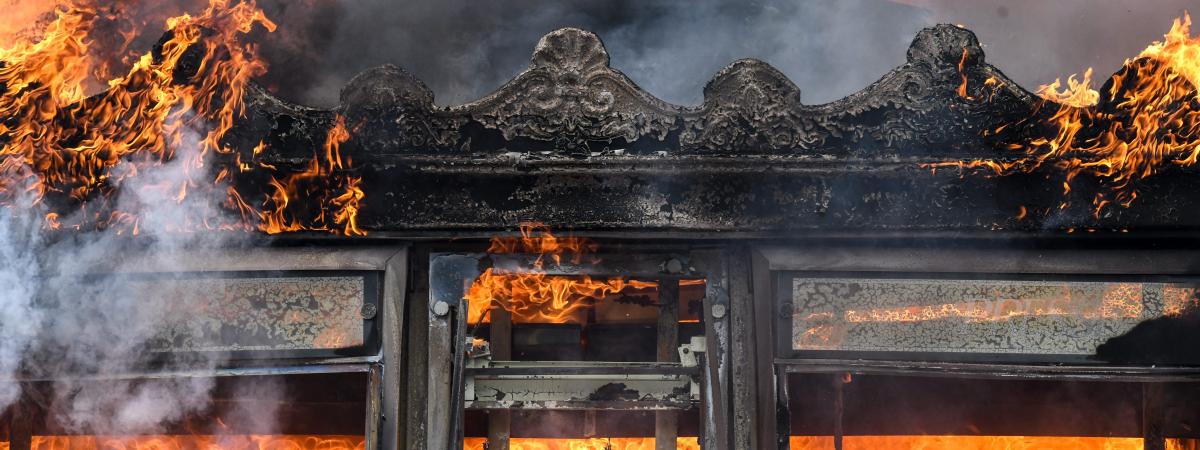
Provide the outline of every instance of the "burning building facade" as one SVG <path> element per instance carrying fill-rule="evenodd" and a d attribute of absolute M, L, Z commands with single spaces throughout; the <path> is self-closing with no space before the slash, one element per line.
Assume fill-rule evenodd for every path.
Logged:
<path fill-rule="evenodd" d="M 950 25 L 919 32 L 904 64 L 862 91 L 830 104 L 806 105 L 793 82 L 761 60 L 738 60 L 712 78 L 698 107 L 660 101 L 613 68 L 598 36 L 571 27 L 548 33 L 535 47 L 529 68 L 492 94 L 466 105 L 440 107 L 421 81 L 395 66 L 367 71 L 343 88 L 340 106 L 327 110 L 290 104 L 253 85 L 254 51 L 234 38 L 252 26 L 274 26 L 252 8 L 215 2 L 207 14 L 176 20 L 158 47 L 100 95 L 74 91 L 70 53 L 45 66 L 46 47 L 31 46 L 11 51 L 4 67 L 2 199 L 36 212 L 52 248 L 67 246 L 77 233 L 112 233 L 124 246 L 117 262 L 65 274 L 140 313 L 117 321 L 144 328 L 125 352 L 50 365 L 60 347 L 33 344 L 4 382 L 18 393 L 0 418 L 0 443 L 11 450 L 108 448 L 631 449 L 1195 448 L 1200 354 L 1195 350 L 1198 254 L 1191 234 L 1200 222 L 1190 167 L 1200 153 L 1196 48 L 1184 23 L 1094 92 L 1083 85 L 1050 100 L 1027 92 L 989 64 L 973 33 Z M 104 403 L 78 401 L 88 392 L 163 393 L 198 386 L 195 408 L 147 421 L 72 421 L 81 410 L 106 412 Z M 204 247 L 140 245 L 151 227 L 183 235 L 253 234 Z M 116 187 L 180 161 L 183 175 L 145 183 L 139 197 Z M 164 219 L 144 203 L 155 198 L 212 204 Z M 51 27 L 42 45 L 70 47 L 70 22 Z M 64 315 L 63 298 L 44 293 L 34 304 Z"/>

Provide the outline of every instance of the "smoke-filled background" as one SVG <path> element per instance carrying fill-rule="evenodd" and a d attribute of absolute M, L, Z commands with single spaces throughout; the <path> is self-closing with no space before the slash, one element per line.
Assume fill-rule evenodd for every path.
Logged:
<path fill-rule="evenodd" d="M 835 100 L 866 86 L 903 61 L 908 44 L 919 29 L 939 23 L 958 23 L 978 33 L 990 61 L 1029 90 L 1093 66 L 1101 80 L 1169 29 L 1171 21 L 1196 3 L 1192 0 L 972 0 L 608 0 L 407 0 L 258 0 L 280 29 L 272 34 L 260 32 L 253 37 L 272 70 L 259 81 L 284 98 L 315 106 L 336 106 L 338 91 L 352 76 L 368 68 L 389 63 L 407 68 L 429 85 L 441 105 L 461 104 L 484 96 L 523 69 L 538 37 L 558 27 L 575 26 L 597 32 L 605 41 L 615 66 L 656 96 L 679 104 L 700 103 L 702 87 L 718 70 L 738 58 L 762 58 L 784 72 L 802 89 L 807 104 Z M 92 36 L 98 46 L 114 49 L 126 47 L 122 31 L 133 30 L 136 35 L 124 50 L 141 54 L 160 36 L 164 17 L 201 9 L 207 0 L 130 0 L 108 5 L 143 22 L 96 29 Z M 7 13 L 35 15 L 53 0 L 1 0 L 13 4 Z M 0 36 L 21 32 L 0 29 Z"/>
<path fill-rule="evenodd" d="M 32 194 L 14 199 L 15 203 L 0 208 L 0 413 L 23 398 L 52 415 L 52 420 L 68 432 L 127 435 L 156 434 L 193 414 L 203 414 L 213 407 L 211 395 L 216 383 L 212 377 L 179 377 L 156 380 L 128 380 L 121 376 L 145 370 L 146 347 L 161 336 L 164 324 L 181 319 L 177 300 L 137 291 L 119 278 L 99 275 L 152 269 L 166 273 L 186 271 L 180 263 L 191 252 L 208 248 L 239 248 L 250 236 L 225 232 L 178 232 L 178 226 L 195 217 L 217 217 L 219 199 L 193 195 L 180 202 L 171 188 L 189 180 L 188 164 L 201 149 L 202 130 L 185 130 L 175 148 L 176 158 L 138 177 L 129 177 L 114 196 L 120 210 L 136 212 L 142 220 L 137 239 L 108 230 L 46 235 L 41 218 L 46 206 L 33 202 Z M 163 369 L 210 370 L 225 364 L 225 356 L 214 353 L 160 355 L 156 364 Z M 266 401 L 283 396 L 280 384 L 251 377 L 232 386 Z M 16 374 L 50 379 L 51 389 L 30 390 L 11 382 Z M 253 420 L 269 434 L 275 424 L 275 411 L 257 410 Z M 217 432 L 218 428 L 193 430 L 200 435 Z M 229 414 L 240 417 L 244 412 L 236 409 Z"/>
<path fill-rule="evenodd" d="M 460 104 L 484 96 L 523 69 L 538 37 L 556 28 L 570 25 L 594 31 L 604 38 L 615 65 L 653 94 L 681 105 L 700 103 L 703 85 L 720 69 L 738 58 L 761 58 L 783 71 L 800 87 L 808 104 L 830 101 L 861 89 L 904 61 L 907 45 L 921 28 L 938 23 L 958 23 L 978 33 L 990 61 L 1028 89 L 1094 66 L 1101 79 L 1162 34 L 1193 0 L 977 0 L 825 0 L 801 1 L 689 0 L 259 0 L 259 4 L 279 26 L 277 33 L 255 32 L 251 37 L 271 69 L 258 81 L 281 97 L 315 106 L 335 106 L 339 89 L 356 73 L 388 62 L 411 70 L 433 90 L 440 105 Z M 78 284 L 73 281 L 95 267 L 113 269 L 112 256 L 124 252 L 129 241 L 109 235 L 83 235 L 50 244 L 42 242 L 37 220 L 0 208 L 0 380 L 23 364 L 63 365 L 82 372 L 122 372 L 150 334 L 161 311 L 115 292 L 103 283 Z M 212 385 L 203 380 L 180 380 L 178 385 L 136 386 L 74 385 L 65 380 L 55 406 L 66 412 L 68 423 L 105 430 L 147 432 L 185 412 L 204 409 Z M 132 56 L 144 53 L 162 36 L 164 18 L 203 8 L 206 0 L 127 0 L 103 5 L 112 18 L 99 21 L 89 37 L 95 53 L 110 55 L 111 65 L 96 68 L 98 80 L 122 72 Z M 37 23 L 44 23 L 54 0 L 0 0 L 9 18 L 0 29 L 0 45 L 37 33 Z M 151 217 L 140 244 L 166 256 L 160 269 L 170 271 L 170 256 L 199 246 L 230 245 L 228 234 L 158 234 Z M 164 197 L 137 197 L 155 191 L 128 185 L 128 202 L 171 206 L 157 213 L 164 223 L 174 223 L 173 214 L 191 216 L 190 208 L 210 208 L 212 204 L 177 204 Z M 182 175 L 169 167 L 145 183 L 174 185 Z M 0 410 L 16 399 L 21 392 L 0 382 Z M 201 365 L 215 366 L 219 361 L 200 361 Z"/>
<path fill-rule="evenodd" d="M 880 0 L 747 1 L 737 0 L 488 1 L 452 0 L 392 2 L 384 0 L 318 1 L 311 7 L 286 1 L 266 6 L 280 24 L 280 36 L 262 37 L 263 53 L 274 68 L 265 80 L 279 95 L 311 105 L 335 105 L 339 88 L 355 74 L 370 67 L 392 62 L 413 72 L 432 88 L 440 105 L 468 102 L 488 93 L 523 69 L 538 37 L 558 27 L 575 26 L 597 32 L 606 43 L 615 66 L 652 93 L 673 103 L 700 103 L 703 85 L 720 69 L 738 58 L 760 58 L 780 69 L 801 88 L 806 103 L 827 102 L 860 90 L 903 61 L 908 45 L 919 29 L 939 23 L 958 23 L 977 32 L 991 61 L 1028 89 L 1094 66 L 1101 77 L 1117 70 L 1123 61 L 1163 35 L 1192 0 L 1115 0 L 1100 2 L 1085 0 L 907 0 L 903 2 Z"/>

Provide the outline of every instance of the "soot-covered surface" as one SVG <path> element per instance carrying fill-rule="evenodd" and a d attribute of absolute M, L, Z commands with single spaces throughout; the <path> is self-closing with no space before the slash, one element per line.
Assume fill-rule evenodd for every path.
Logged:
<path fill-rule="evenodd" d="M 799 89 L 777 70 L 760 60 L 737 60 L 709 81 L 700 106 L 678 106 L 656 99 L 608 64 L 609 56 L 597 35 L 578 29 L 560 29 L 545 36 L 535 49 L 528 69 L 490 95 L 466 105 L 438 107 L 429 88 L 401 68 L 385 66 L 362 73 L 343 89 L 339 108 L 320 110 L 289 104 L 258 89 L 250 89 L 246 114 L 226 138 L 231 147 L 247 152 L 262 141 L 267 148 L 257 159 L 282 167 L 303 165 L 322 144 L 337 115 L 344 117 L 352 136 L 342 147 L 366 193 L 358 224 L 368 231 L 489 230 L 529 220 L 574 229 L 787 232 L 810 230 L 942 231 L 946 230 L 1185 229 L 1200 225 L 1193 193 L 1200 185 L 1181 168 L 1138 186 L 1143 196 L 1130 208 L 1107 208 L 1096 218 L 1087 195 L 1104 187 L 1082 177 L 1072 183 L 1081 200 L 1061 209 L 1063 176 L 1047 171 L 996 178 L 952 170 L 934 171 L 921 164 L 968 159 L 1017 157 L 1004 144 L 1045 133 L 1043 119 L 1059 106 L 1039 100 L 986 63 L 979 42 L 969 30 L 941 25 L 918 33 L 908 52 L 907 62 L 856 94 L 824 105 L 804 105 Z M 267 181 L 250 172 L 236 180 L 240 185 L 263 186 Z M 1000 134 L 989 132 L 1009 123 Z"/>

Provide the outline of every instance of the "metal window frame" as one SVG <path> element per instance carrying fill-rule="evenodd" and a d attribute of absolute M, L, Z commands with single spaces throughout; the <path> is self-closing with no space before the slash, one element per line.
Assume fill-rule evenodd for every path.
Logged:
<path fill-rule="evenodd" d="M 798 353 L 783 344 L 784 322 L 791 319 L 790 301 L 776 298 L 783 273 L 883 275 L 888 274 L 927 274 L 932 277 L 963 276 L 1080 278 L 1178 280 L 1195 280 L 1200 274 L 1200 251 L 1176 248 L 1135 248 L 1099 245 L 1087 248 L 1031 243 L 1001 247 L 943 240 L 937 243 L 917 242 L 913 245 L 862 245 L 861 241 L 801 242 L 791 245 L 763 245 L 750 249 L 755 316 L 772 319 L 760 321 L 756 333 L 759 422 L 755 430 L 760 443 L 775 441 L 775 448 L 787 449 L 789 430 L 787 376 L 791 373 L 825 373 L 835 378 L 848 374 L 872 374 L 1014 380 L 1046 379 L 1097 382 L 1143 382 L 1144 431 L 1148 449 L 1162 448 L 1162 382 L 1200 382 L 1200 367 L 1135 367 L 1098 364 L 1056 364 L 1050 361 L 972 361 L 959 355 L 916 354 L 895 358 L 873 359 L 859 352 L 828 352 L 822 357 L 811 357 L 813 352 Z M 846 358 L 851 353 L 859 358 Z"/>
<path fill-rule="evenodd" d="M 360 273 L 371 272 L 382 274 L 378 277 L 375 316 L 364 330 L 370 340 L 351 355 L 321 351 L 237 352 L 224 364 L 214 368 L 158 368 L 151 364 L 136 364 L 134 372 L 92 375 L 56 375 L 56 378 L 68 377 L 100 380 L 187 377 L 228 377 L 358 372 L 367 372 L 366 400 L 367 407 L 364 413 L 365 450 L 393 450 L 405 439 L 398 419 L 402 410 L 402 332 L 406 307 L 408 246 L 391 244 L 387 246 L 355 247 L 222 249 L 198 250 L 171 256 L 171 272 L 198 276 L 247 275 L 302 273 L 307 275 Z M 10 450 L 28 450 L 32 431 L 30 419 L 38 415 L 32 401 L 23 398 L 18 401 L 10 418 Z M 129 255 L 116 271 L 98 271 L 86 276 L 160 276 L 163 272 L 154 255 Z M 45 377 L 30 377 L 13 380 L 18 383 L 40 381 Z"/>
<path fill-rule="evenodd" d="M 541 271 L 550 275 L 620 276 L 638 279 L 659 279 L 670 278 L 689 279 L 704 278 L 707 283 L 703 307 L 705 318 L 707 351 L 701 384 L 702 432 L 701 446 L 707 450 L 727 450 L 732 448 L 733 411 L 729 401 L 731 390 L 731 307 L 725 254 L 717 250 L 696 250 L 673 252 L 649 248 L 645 253 L 600 254 L 601 262 L 565 263 L 544 267 Z M 423 438 L 409 440 L 411 448 L 461 450 L 462 387 L 455 384 L 460 374 L 454 368 L 463 366 L 461 359 L 462 349 L 451 343 L 463 341 L 464 336 L 456 336 L 454 321 L 465 321 L 462 280 L 477 278 L 487 266 L 498 272 L 530 272 L 538 255 L 523 254 L 491 255 L 480 253 L 433 252 L 428 254 L 428 301 L 425 306 L 428 319 L 425 369 L 425 389 L 419 393 L 427 402 L 417 417 L 424 422 Z M 684 273 L 667 273 L 663 268 L 663 262 L 673 258 L 686 261 Z M 439 316 L 434 310 L 445 312 Z M 454 361 L 447 355 L 455 355 Z"/>

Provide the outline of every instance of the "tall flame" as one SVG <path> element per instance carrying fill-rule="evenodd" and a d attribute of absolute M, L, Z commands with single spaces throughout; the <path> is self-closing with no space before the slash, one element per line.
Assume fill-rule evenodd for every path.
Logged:
<path fill-rule="evenodd" d="M 101 12 L 89 0 L 58 4 L 54 18 L 37 41 L 18 40 L 9 48 L 0 50 L 0 193 L 0 205 L 23 207 L 22 196 L 34 205 L 47 204 L 53 211 L 45 218 L 47 228 L 113 227 L 137 233 L 142 215 L 154 211 L 155 204 L 125 212 L 115 208 L 116 197 L 123 183 L 169 163 L 182 164 L 184 176 L 169 186 L 149 185 L 139 189 L 163 189 L 181 203 L 197 192 L 207 198 L 225 199 L 225 207 L 241 212 L 240 221 L 217 217 L 197 217 L 170 227 L 177 230 L 218 229 L 257 229 L 270 233 L 305 230 L 324 230 L 363 235 L 356 222 L 363 194 L 359 179 L 345 174 L 349 161 L 343 160 L 337 146 L 349 139 L 349 131 L 340 119 L 333 126 L 323 155 L 315 155 L 311 164 L 292 174 L 266 164 L 242 164 L 241 154 L 259 155 L 262 146 L 246 153 L 230 147 L 222 140 L 245 111 L 244 97 L 253 78 L 264 73 L 267 65 L 258 57 L 255 45 L 242 43 L 240 38 L 257 26 L 273 32 L 276 27 L 252 1 L 209 0 L 208 8 L 196 16 L 185 14 L 166 20 L 166 38 L 155 51 L 141 55 L 124 75 L 109 80 L 105 91 L 89 97 L 85 85 L 103 63 L 89 53 L 88 33 Z M 272 192 L 260 207 L 254 207 L 228 184 L 231 175 L 226 168 L 209 175 L 210 167 L 218 166 L 217 154 L 224 160 L 237 160 L 238 170 L 262 170 L 270 173 Z M 306 221 L 297 220 L 295 211 L 312 206 L 289 201 L 289 197 L 316 201 L 322 213 Z M 73 206 L 80 214 L 59 214 L 64 205 Z"/>
<path fill-rule="evenodd" d="M 1190 32 L 1191 18 L 1186 14 L 1176 20 L 1162 41 L 1154 42 L 1133 59 L 1127 60 L 1122 68 L 1101 91 L 1092 90 L 1090 69 L 1077 81 L 1074 76 L 1068 78 L 1065 86 L 1058 80 L 1041 88 L 1039 93 L 1047 104 L 1058 103 L 1058 108 L 1048 120 L 1050 133 L 1009 146 L 1018 155 L 1011 159 L 991 159 L 941 163 L 931 166 L 980 169 L 996 174 L 1030 172 L 1043 167 L 1050 167 L 1064 174 L 1063 195 L 1070 193 L 1072 181 L 1082 174 L 1101 180 L 1109 187 L 1108 191 L 1098 193 L 1092 200 L 1093 212 L 1098 216 L 1105 207 L 1114 204 L 1128 206 L 1137 198 L 1137 183 L 1168 167 L 1194 165 L 1200 155 L 1200 99 L 1197 94 L 1200 83 L 1200 37 L 1192 37 Z M 1059 207 L 1066 207 L 1068 203 L 1065 199 Z"/>

